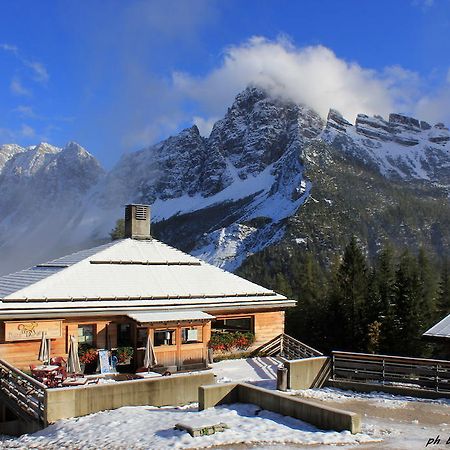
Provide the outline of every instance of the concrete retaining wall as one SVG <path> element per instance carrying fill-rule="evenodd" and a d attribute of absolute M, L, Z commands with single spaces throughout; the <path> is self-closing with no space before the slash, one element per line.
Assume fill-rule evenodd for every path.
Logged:
<path fill-rule="evenodd" d="M 319 388 L 323 386 L 330 376 L 331 372 L 331 361 L 329 357 L 314 357 L 297 360 L 293 360 L 283 363 L 288 370 L 288 389 L 292 389 L 296 390 L 300 389 Z"/>
<path fill-rule="evenodd" d="M 220 384 L 211 386 L 203 386 L 199 388 L 199 409 L 201 410 L 216 406 L 218 404 L 239 402 L 256 404 L 262 408 L 271 411 L 287 416 L 293 417 L 312 424 L 321 429 L 329 429 L 339 431 L 348 430 L 352 433 L 357 433 L 361 431 L 361 420 L 358 414 L 324 406 L 298 398 L 245 383 Z"/>
<path fill-rule="evenodd" d="M 199 386 L 214 383 L 214 376 L 212 372 L 201 373 L 149 379 L 125 381 L 113 383 L 54 389 L 47 389 L 45 402 L 46 422 L 52 423 L 60 419 L 87 415 L 104 410 L 109 410 L 127 406 L 138 406 L 147 405 L 158 406 L 181 405 L 198 401 Z"/>

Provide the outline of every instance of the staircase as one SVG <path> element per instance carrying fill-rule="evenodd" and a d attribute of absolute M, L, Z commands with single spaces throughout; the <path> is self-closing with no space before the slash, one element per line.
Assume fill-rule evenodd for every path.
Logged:
<path fill-rule="evenodd" d="M 322 356 L 324 355 L 317 350 L 286 334 L 284 332 L 273 339 L 255 350 L 252 354 L 252 356 L 277 356 L 285 360 L 292 360 Z"/>

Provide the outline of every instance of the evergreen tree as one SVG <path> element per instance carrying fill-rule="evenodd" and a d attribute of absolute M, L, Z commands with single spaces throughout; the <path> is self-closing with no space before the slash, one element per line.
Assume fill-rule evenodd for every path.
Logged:
<path fill-rule="evenodd" d="M 450 314 L 450 265 L 448 260 L 446 259 L 443 264 L 441 274 L 439 286 L 438 291 L 437 308 L 436 317 L 438 321 Z"/>
<path fill-rule="evenodd" d="M 379 348 L 382 353 L 389 353 L 394 346 L 397 338 L 396 333 L 398 325 L 398 320 L 396 314 L 396 278 L 394 258 L 394 253 L 391 245 L 386 245 L 379 254 L 375 264 L 376 278 L 375 284 L 379 299 L 376 310 L 378 315 L 374 320 L 380 322 L 380 339 Z M 371 307 L 376 308 L 372 303 Z"/>
<path fill-rule="evenodd" d="M 368 291 L 368 271 L 366 259 L 357 243 L 356 238 L 353 236 L 350 242 L 345 249 L 343 259 L 338 271 L 337 278 L 337 298 L 341 313 L 342 322 L 343 339 L 342 343 L 345 348 L 361 351 L 365 350 L 366 346 L 367 328 L 367 323 L 365 318 L 366 302 Z"/>
<path fill-rule="evenodd" d="M 429 327 L 434 323 L 436 316 L 438 285 L 438 278 L 428 256 L 423 247 L 421 247 L 418 256 L 419 278 L 421 290 L 420 308 L 422 312 L 421 319 L 421 330 Z"/>
<path fill-rule="evenodd" d="M 114 229 L 109 233 L 112 241 L 120 239 L 123 239 L 125 235 L 125 220 L 123 219 L 119 219 L 116 221 L 116 225 Z"/>
<path fill-rule="evenodd" d="M 396 331 L 396 339 L 391 350 L 396 354 L 411 356 L 418 356 L 422 350 L 421 336 L 420 332 L 422 328 L 422 316 L 423 312 L 421 308 L 422 304 L 422 297 L 419 269 L 415 258 L 406 250 L 401 256 L 396 275 L 396 314 L 398 321 L 398 325 Z"/>

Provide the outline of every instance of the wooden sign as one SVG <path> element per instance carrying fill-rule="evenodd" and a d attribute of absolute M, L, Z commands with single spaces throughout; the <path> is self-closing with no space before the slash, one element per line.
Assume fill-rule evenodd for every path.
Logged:
<path fill-rule="evenodd" d="M 62 337 L 62 321 L 37 320 L 35 321 L 25 321 L 5 322 L 5 341 L 37 340 L 42 338 L 42 332 L 45 332 L 47 338 L 58 338 Z"/>

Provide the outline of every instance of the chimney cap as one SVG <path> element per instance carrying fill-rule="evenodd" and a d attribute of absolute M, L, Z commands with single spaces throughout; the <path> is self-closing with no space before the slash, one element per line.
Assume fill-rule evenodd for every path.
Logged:
<path fill-rule="evenodd" d="M 127 204 L 125 207 L 125 238 L 138 239 L 151 239 L 150 228 L 150 206 L 145 204 Z"/>

